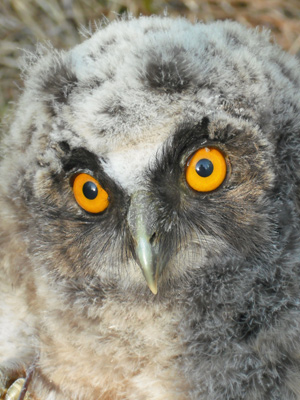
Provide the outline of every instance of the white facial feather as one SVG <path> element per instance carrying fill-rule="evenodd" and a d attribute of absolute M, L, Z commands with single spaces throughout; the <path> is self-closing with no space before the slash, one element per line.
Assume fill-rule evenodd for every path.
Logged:
<path fill-rule="evenodd" d="M 149 167 L 155 160 L 158 151 L 162 143 L 140 143 L 134 146 L 121 148 L 107 154 L 106 157 L 106 161 L 104 167 L 105 172 L 117 183 L 130 194 L 138 190 L 142 189 L 145 182 L 143 177 Z"/>

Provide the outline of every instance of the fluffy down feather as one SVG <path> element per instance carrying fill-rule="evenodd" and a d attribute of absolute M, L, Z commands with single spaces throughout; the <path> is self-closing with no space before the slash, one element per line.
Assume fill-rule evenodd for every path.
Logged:
<path fill-rule="evenodd" d="M 267 32 L 247 29 L 234 22 L 195 23 L 166 17 L 142 17 L 117 20 L 98 30 L 88 40 L 66 52 L 40 48 L 37 54 L 27 60 L 25 90 L 20 98 L 10 130 L 3 140 L 0 168 L 0 327 L 0 366 L 2 387 L 6 386 L 34 364 L 35 371 L 28 389 L 39 400 L 268 400 L 300 400 L 300 256 L 299 244 L 300 114 L 300 78 L 298 61 L 270 42 Z M 212 192 L 200 193 L 190 188 L 185 179 L 185 168 L 192 154 L 204 145 L 217 148 L 226 156 L 227 176 L 221 186 Z M 104 212 L 94 215 L 83 210 L 74 199 L 71 182 L 81 171 L 93 175 L 109 194 L 109 206 Z M 151 267 L 158 274 L 158 292 L 155 296 L 147 286 L 141 268 L 145 271 L 138 247 L 142 236 L 145 240 Z"/>

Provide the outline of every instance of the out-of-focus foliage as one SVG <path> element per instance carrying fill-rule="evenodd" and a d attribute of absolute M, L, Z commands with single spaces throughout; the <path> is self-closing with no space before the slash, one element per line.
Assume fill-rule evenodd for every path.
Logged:
<path fill-rule="evenodd" d="M 142 14 L 146 15 L 167 13 L 172 16 L 182 15 L 192 20 L 196 19 L 206 21 L 229 18 L 240 22 L 248 26 L 264 26 L 271 30 L 276 41 L 284 48 L 294 54 L 300 54 L 300 0 L 212 0 L 208 1 L 194 0 L 100 0 L 0 0 L 0 109 L 0 116 L 4 114 L 9 102 L 16 98 L 22 85 L 19 76 L 19 60 L 22 55 L 21 49 L 34 51 L 36 43 L 50 41 L 57 48 L 67 48 L 83 40 L 79 32 L 81 26 L 93 25 L 102 18 L 114 19 L 119 13 L 128 12 L 136 16 Z"/>

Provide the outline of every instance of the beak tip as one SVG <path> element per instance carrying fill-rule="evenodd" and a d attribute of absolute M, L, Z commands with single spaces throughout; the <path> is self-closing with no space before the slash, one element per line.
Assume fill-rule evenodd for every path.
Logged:
<path fill-rule="evenodd" d="M 149 288 L 154 295 L 156 295 L 158 291 L 156 283 L 155 285 L 151 285 L 151 287 L 149 284 Z"/>

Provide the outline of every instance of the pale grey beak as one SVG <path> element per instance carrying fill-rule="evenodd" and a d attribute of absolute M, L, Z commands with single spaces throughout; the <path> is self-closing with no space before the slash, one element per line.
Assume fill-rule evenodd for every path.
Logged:
<path fill-rule="evenodd" d="M 150 238 L 145 229 L 145 226 L 142 220 L 142 218 L 138 218 L 137 223 L 137 230 L 135 240 L 136 238 L 136 253 L 140 263 L 141 268 L 147 283 L 149 287 L 153 294 L 157 294 L 157 290 L 158 270 L 157 265 L 154 259 L 153 249 L 150 243 Z"/>
<path fill-rule="evenodd" d="M 128 222 L 131 233 L 135 243 L 135 248 L 137 257 L 142 271 L 148 285 L 153 294 L 157 294 L 157 285 L 159 270 L 157 248 L 152 242 L 155 235 L 155 212 L 151 206 L 148 192 L 144 191 L 138 191 L 132 195 L 130 208 L 128 215 Z"/>

